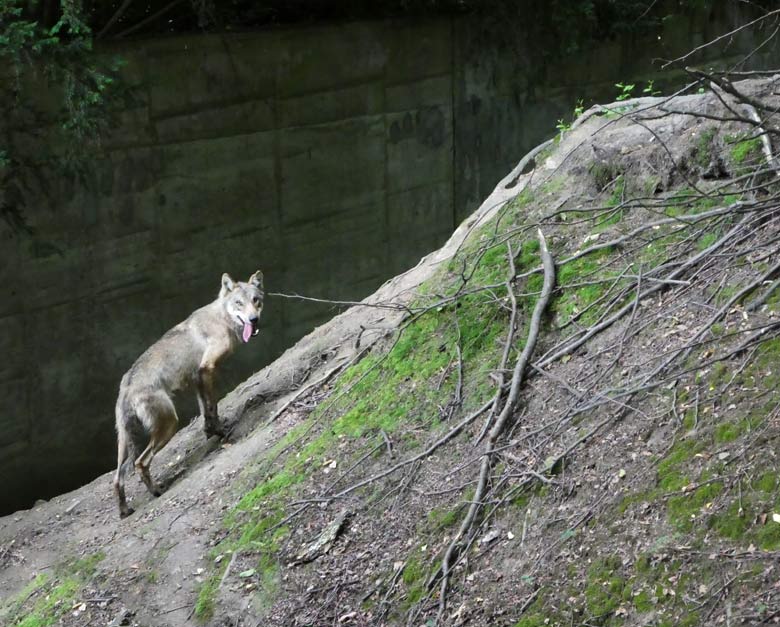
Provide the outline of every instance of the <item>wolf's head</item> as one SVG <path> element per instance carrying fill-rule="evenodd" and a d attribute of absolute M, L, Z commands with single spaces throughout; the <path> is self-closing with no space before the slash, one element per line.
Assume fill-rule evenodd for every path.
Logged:
<path fill-rule="evenodd" d="M 264 298 L 263 277 L 262 271 L 257 270 L 246 283 L 234 280 L 226 273 L 222 275 L 222 284 L 219 296 L 228 315 L 235 323 L 244 342 L 248 342 L 250 338 L 259 332 L 258 325 L 262 311 Z"/>

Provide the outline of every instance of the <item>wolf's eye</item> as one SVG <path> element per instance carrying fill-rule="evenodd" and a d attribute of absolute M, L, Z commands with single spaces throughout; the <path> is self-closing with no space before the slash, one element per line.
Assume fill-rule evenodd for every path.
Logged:
<path fill-rule="evenodd" d="M 261 301 L 259 297 L 254 297 L 252 302 L 255 306 L 259 305 Z"/>
<path fill-rule="evenodd" d="M 235 305 L 239 307 L 241 307 L 243 306 L 243 302 L 241 300 L 237 299 L 235 301 Z"/>

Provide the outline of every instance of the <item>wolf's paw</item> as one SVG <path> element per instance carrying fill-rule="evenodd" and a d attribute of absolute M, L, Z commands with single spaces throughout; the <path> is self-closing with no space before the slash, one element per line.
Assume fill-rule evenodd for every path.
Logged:
<path fill-rule="evenodd" d="M 220 439 L 224 439 L 226 435 L 226 432 L 222 426 L 218 424 L 205 425 L 204 432 L 207 438 L 207 439 L 217 435 Z"/>
<path fill-rule="evenodd" d="M 120 511 L 120 519 L 122 519 L 126 518 L 132 514 L 133 514 L 135 510 L 131 507 L 126 507 L 125 509 L 121 510 Z"/>

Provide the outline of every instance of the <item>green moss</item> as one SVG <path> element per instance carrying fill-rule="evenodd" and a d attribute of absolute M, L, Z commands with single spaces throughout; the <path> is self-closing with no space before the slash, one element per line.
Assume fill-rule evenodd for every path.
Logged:
<path fill-rule="evenodd" d="M 687 612 L 685 616 L 681 616 L 678 623 L 677 622 L 678 627 L 695 627 L 701 624 L 700 621 L 700 615 L 698 611 L 691 612 Z"/>
<path fill-rule="evenodd" d="M 596 188 L 600 191 L 604 190 L 608 185 L 618 177 L 621 173 L 620 167 L 612 163 L 602 162 L 595 162 L 589 167 L 589 171 L 593 179 Z"/>
<path fill-rule="evenodd" d="M 272 477 L 258 484 L 243 497 L 236 506 L 236 510 L 249 510 L 264 499 L 284 491 L 291 486 L 303 481 L 304 475 L 300 472 L 295 472 L 290 469 L 283 469 Z"/>
<path fill-rule="evenodd" d="M 407 590 L 405 601 L 403 605 L 404 609 L 407 609 L 418 602 L 423 597 L 424 591 L 424 586 L 422 582 L 420 582 Z"/>
<path fill-rule="evenodd" d="M 0 624 L 15 624 L 17 618 L 26 602 L 40 591 L 49 581 L 50 577 L 45 572 L 38 575 L 29 583 L 16 595 L 0 604 Z"/>
<path fill-rule="evenodd" d="M 651 556 L 645 553 L 643 553 L 638 556 L 634 567 L 637 573 L 641 573 L 641 574 L 649 572 L 651 570 L 652 566 Z"/>
<path fill-rule="evenodd" d="M 257 594 L 257 604 L 261 611 L 271 606 L 278 595 L 279 588 L 281 583 L 280 566 L 275 554 L 278 548 L 275 548 L 273 552 L 264 552 L 258 562 L 257 569 L 257 575 L 259 579 L 259 586 Z"/>
<path fill-rule="evenodd" d="M 685 411 L 682 422 L 683 426 L 687 431 L 693 429 L 696 424 L 696 414 L 694 409 L 689 409 Z"/>
<path fill-rule="evenodd" d="M 445 510 L 434 508 L 429 511 L 428 516 L 428 520 L 437 532 L 438 531 L 453 526 L 459 521 L 459 508 Z"/>
<path fill-rule="evenodd" d="M 718 362 L 713 365 L 710 377 L 710 380 L 713 385 L 716 385 L 724 381 L 729 373 L 729 369 L 727 365 L 723 362 Z"/>
<path fill-rule="evenodd" d="M 780 548 L 780 523 L 775 522 L 770 515 L 766 523 L 766 524 L 758 527 L 755 536 L 757 545 L 762 549 L 768 551 L 773 551 Z"/>
<path fill-rule="evenodd" d="M 556 176 L 551 178 L 541 185 L 539 191 L 544 194 L 552 195 L 556 194 L 565 189 L 567 181 L 566 177 L 560 176 Z"/>
<path fill-rule="evenodd" d="M 405 612 L 422 598 L 426 591 L 426 578 L 428 570 L 423 564 L 419 556 L 415 555 L 407 559 L 406 563 L 401 574 L 401 579 L 406 588 L 404 599 L 399 608 Z M 438 568 L 438 562 L 432 568 Z"/>
<path fill-rule="evenodd" d="M 69 611 L 83 586 L 94 576 L 97 565 L 104 557 L 102 551 L 76 559 L 63 561 L 54 568 L 55 575 L 51 576 L 43 574 L 39 575 L 14 598 L 0 606 L 0 617 L 4 624 L 14 625 L 18 627 L 46 627 L 57 623 L 64 614 Z"/>
<path fill-rule="evenodd" d="M 692 441 L 685 439 L 677 442 L 662 461 L 658 462 L 657 471 L 659 482 L 668 474 L 673 472 L 683 464 L 692 459 L 705 448 L 705 444 L 700 441 Z"/>
<path fill-rule="evenodd" d="M 716 136 L 716 131 L 712 128 L 708 128 L 701 132 L 694 148 L 694 158 L 696 163 L 700 166 L 704 168 L 708 166 L 712 159 L 713 147 L 714 140 Z"/>
<path fill-rule="evenodd" d="M 516 623 L 514 627 L 547 627 L 550 623 L 549 617 L 548 617 L 541 613 L 534 613 L 524 616 Z"/>
<path fill-rule="evenodd" d="M 770 494 L 774 493 L 777 488 L 778 482 L 776 471 L 767 471 L 753 483 L 754 489 Z"/>
<path fill-rule="evenodd" d="M 681 490 L 682 488 L 690 483 L 689 478 L 680 472 L 675 470 L 670 470 L 670 471 L 661 476 L 659 473 L 658 486 L 663 492 L 673 492 Z"/>
<path fill-rule="evenodd" d="M 49 589 L 46 595 L 36 602 L 31 612 L 24 617 L 17 623 L 18 627 L 46 627 L 54 624 L 71 608 L 77 593 L 81 589 L 81 584 L 78 580 L 71 578 L 66 578 L 58 584 Z"/>
<path fill-rule="evenodd" d="M 711 232 L 703 235 L 698 239 L 697 244 L 697 248 L 701 251 L 705 250 L 711 246 L 720 238 L 718 233 Z"/>
<path fill-rule="evenodd" d="M 640 613 L 645 613 L 649 612 L 653 610 L 655 606 L 652 602 L 649 592 L 643 590 L 633 597 L 633 601 L 635 609 Z"/>
<path fill-rule="evenodd" d="M 512 500 L 512 505 L 520 509 L 524 509 L 527 507 L 531 497 L 527 494 L 521 494 Z"/>
<path fill-rule="evenodd" d="M 739 540 L 743 538 L 747 531 L 749 524 L 744 512 L 739 503 L 735 501 L 724 512 L 714 516 L 712 527 L 722 536 L 734 540 Z"/>
<path fill-rule="evenodd" d="M 589 623 L 601 625 L 617 623 L 607 620 L 630 594 L 630 587 L 620 574 L 622 566 L 620 558 L 614 556 L 595 561 L 588 570 L 585 591 L 586 608 L 591 617 Z"/>
<path fill-rule="evenodd" d="M 761 138 L 742 138 L 733 138 L 734 143 L 730 151 L 731 159 L 733 163 L 739 165 L 743 164 L 749 159 L 757 158 L 760 154 L 761 148 Z"/>
<path fill-rule="evenodd" d="M 720 444 L 730 442 L 737 439 L 741 434 L 739 423 L 727 422 L 721 424 L 716 427 L 714 436 L 716 442 Z"/>
<path fill-rule="evenodd" d="M 105 554 L 102 550 L 95 553 L 84 556 L 75 560 L 61 564 L 57 570 L 64 575 L 78 577 L 86 580 L 93 576 L 99 563 L 105 558 Z"/>
<path fill-rule="evenodd" d="M 559 317 L 561 325 L 565 324 L 573 317 L 578 315 L 604 295 L 609 286 L 609 282 L 604 282 L 567 288 L 568 284 L 586 282 L 591 277 L 603 271 L 604 261 L 611 253 L 611 249 L 601 249 L 591 254 L 562 265 L 558 270 L 558 284 L 560 288 L 551 306 Z M 586 324 L 594 322 L 600 314 L 598 308 L 593 308 L 580 316 L 581 323 Z"/>
<path fill-rule="evenodd" d="M 517 264 L 519 268 L 529 269 L 534 267 L 539 264 L 540 258 L 539 254 L 540 246 L 538 239 L 527 239 L 522 244 L 517 259 Z"/>
<path fill-rule="evenodd" d="M 213 617 L 216 604 L 216 599 L 220 578 L 220 574 L 214 574 L 203 583 L 200 588 L 194 610 L 194 615 L 198 621 L 205 622 L 209 620 Z"/>
<path fill-rule="evenodd" d="M 402 581 L 409 587 L 424 577 L 424 569 L 420 561 L 417 557 L 414 557 L 409 559 L 404 567 L 402 574 Z"/>
<path fill-rule="evenodd" d="M 753 430 L 763 422 L 764 418 L 761 414 L 751 414 L 741 419 L 722 422 L 715 428 L 714 437 L 715 442 L 719 444 L 727 443 L 735 440 L 744 434 L 748 433 Z"/>
<path fill-rule="evenodd" d="M 724 487 L 722 482 L 713 482 L 700 487 L 688 494 L 672 497 L 668 500 L 667 507 L 667 512 L 671 523 L 679 530 L 685 532 L 691 531 L 693 527 L 693 522 L 703 508 L 714 501 L 723 491 Z"/>
<path fill-rule="evenodd" d="M 624 175 L 621 174 L 616 177 L 613 189 L 607 202 L 607 205 L 614 207 L 623 203 L 626 190 L 626 181 Z"/>
<path fill-rule="evenodd" d="M 514 627 L 548 627 L 559 623 L 556 619 L 556 615 L 550 608 L 546 607 L 546 589 L 542 588 L 534 601 L 526 610 L 521 618 L 515 623 Z"/>

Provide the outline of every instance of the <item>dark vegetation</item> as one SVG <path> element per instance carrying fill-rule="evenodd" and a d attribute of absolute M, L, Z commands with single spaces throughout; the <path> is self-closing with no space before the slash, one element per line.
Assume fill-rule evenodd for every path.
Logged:
<path fill-rule="evenodd" d="M 635 32 L 657 26 L 664 17 L 675 12 L 709 8 L 713 4 L 707 0 L 688 0 L 672 3 L 659 3 L 643 0 L 616 2 L 612 0 L 579 0 L 571 3 L 564 0 L 515 2 L 503 0 L 279 0 L 218 2 L 214 0 L 158 0 L 143 2 L 131 0 L 64 2 L 60 0 L 43 0 L 32 3 L 17 3 L 24 6 L 27 16 L 48 28 L 65 12 L 77 10 L 99 39 L 172 33 L 251 29 L 276 25 L 334 20 L 399 17 L 420 17 L 432 15 L 474 13 L 493 14 L 526 19 L 529 26 L 547 34 L 565 37 L 564 50 L 575 40 L 597 39 L 623 32 Z"/>

